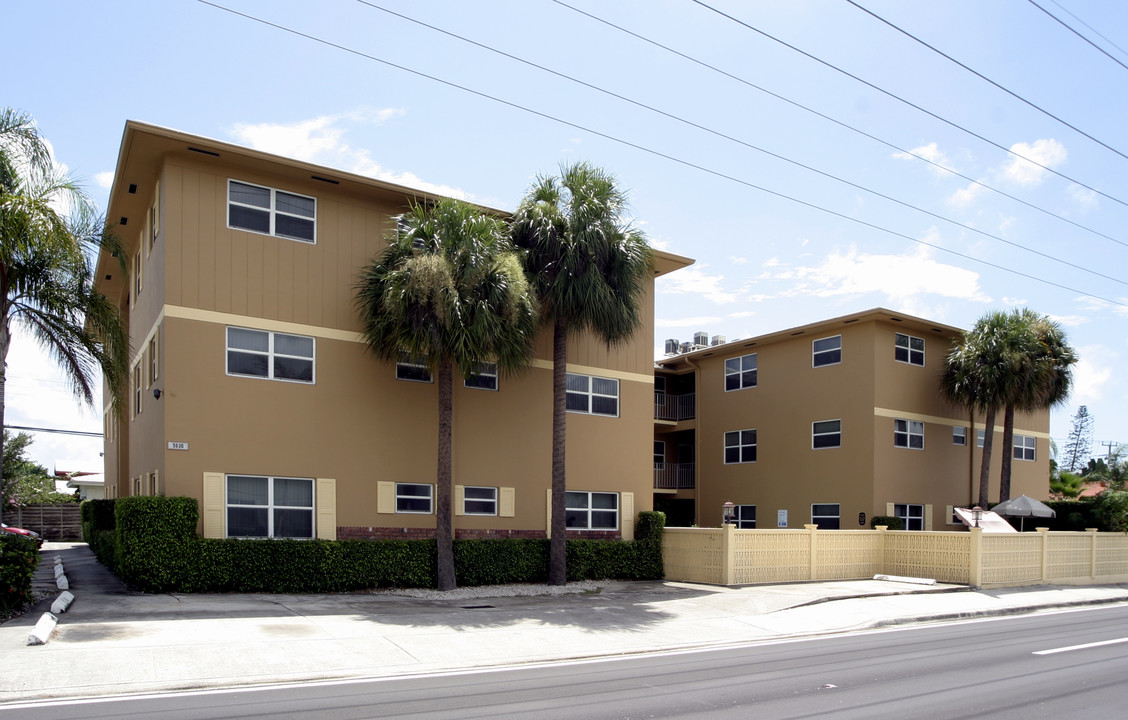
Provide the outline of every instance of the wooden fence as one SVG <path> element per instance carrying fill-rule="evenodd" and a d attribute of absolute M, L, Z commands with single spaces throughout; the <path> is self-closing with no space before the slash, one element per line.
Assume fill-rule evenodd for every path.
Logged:
<path fill-rule="evenodd" d="M 44 540 L 82 540 L 81 521 L 81 506 L 77 503 L 32 505 L 6 510 L 3 515 L 4 521 L 8 525 L 38 532 Z"/>

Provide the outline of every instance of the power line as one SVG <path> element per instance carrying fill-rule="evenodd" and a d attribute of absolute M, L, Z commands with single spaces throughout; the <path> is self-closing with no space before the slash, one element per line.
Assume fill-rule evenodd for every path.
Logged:
<path fill-rule="evenodd" d="M 1128 156 L 1124 153 L 1038 105 L 942 51 L 888 20 L 859 4 L 854 0 L 844 0 L 849 4 L 853 6 L 941 56 L 1035 110 L 1069 128 L 1103 147 L 1127 160 Z"/>
<path fill-rule="evenodd" d="M 358 3 L 522 64 L 622 101 L 734 143 L 888 201 L 1021 250 L 1109 281 L 1128 286 L 1128 281 L 1098 272 L 1074 263 L 1034 249 L 905 201 L 761 147 L 679 116 L 525 59 L 436 26 L 386 8 L 368 0 L 357 0 Z"/>
<path fill-rule="evenodd" d="M 96 432 L 70 430 L 54 428 L 47 428 L 23 426 L 6 424 L 3 428 L 7 429 L 38 432 L 73 435 L 77 436 L 102 438 L 104 433 Z"/>
<path fill-rule="evenodd" d="M 1109 53 L 1101 47 L 1053 14 L 1033 0 L 1027 0 L 1033 5 L 1044 13 L 1063 26 L 1123 68 L 1128 69 L 1128 65 L 1123 62 Z M 1123 53 L 1125 51 L 1114 44 L 1112 41 L 1098 32 L 1075 15 L 1057 3 L 1053 3 L 1067 13 L 1083 25 L 1104 39 L 1118 49 Z"/>
<path fill-rule="evenodd" d="M 559 5 L 630 36 L 761 92 L 899 152 L 917 159 L 943 171 L 1037 211 L 1122 246 L 1128 247 L 1128 243 L 1018 197 L 910 150 L 904 148 L 831 116 L 754 83 L 741 77 L 611 22 L 560 0 L 551 0 Z"/>
<path fill-rule="evenodd" d="M 691 1 L 743 27 L 805 56 L 829 68 L 925 114 L 1005 152 L 1010 155 L 1019 158 L 1121 205 L 1128 207 L 1128 202 L 1104 192 L 1002 145 L 959 124 L 878 86 L 833 64 L 784 41 L 733 16 L 717 9 L 700 0 Z"/>
<path fill-rule="evenodd" d="M 994 263 L 976 258 L 849 215 L 756 184 L 679 157 L 625 140 L 580 124 L 576 123 L 410 68 L 310 34 L 205 0 L 197 0 L 197 2 L 293 35 L 450 87 L 607 140 L 765 193 L 887 234 L 914 242 L 966 260 L 1059 289 L 1091 297 L 1113 305 L 1128 307 L 1128 303 L 1106 298 Z"/>

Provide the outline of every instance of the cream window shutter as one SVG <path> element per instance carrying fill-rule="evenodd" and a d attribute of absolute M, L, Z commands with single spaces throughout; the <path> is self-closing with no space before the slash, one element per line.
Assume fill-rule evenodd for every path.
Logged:
<path fill-rule="evenodd" d="M 223 473 L 203 472 L 203 521 L 205 538 L 225 538 L 225 477 Z"/>
<path fill-rule="evenodd" d="M 501 487 L 499 490 L 499 503 L 498 512 L 501 517 L 515 517 L 515 488 L 507 487 Z"/>
<path fill-rule="evenodd" d="M 954 506 L 950 505 L 946 505 L 946 509 L 945 524 L 956 524 L 953 522 L 954 510 Z"/>
<path fill-rule="evenodd" d="M 620 495 L 620 518 L 621 536 L 623 540 L 633 540 L 635 531 L 634 492 L 622 492 Z"/>
<path fill-rule="evenodd" d="M 465 485 L 454 485 L 453 502 L 453 514 L 456 516 L 464 515 L 464 500 L 465 496 L 464 489 Z"/>
<path fill-rule="evenodd" d="M 933 506 L 927 503 L 924 507 L 924 531 L 930 531 L 933 529 Z"/>
<path fill-rule="evenodd" d="M 550 487 L 546 491 L 546 537 L 551 538 L 552 528 L 552 491 Z"/>
<path fill-rule="evenodd" d="M 885 514 L 888 516 L 894 516 L 895 510 L 894 503 L 886 503 L 886 509 Z"/>
<path fill-rule="evenodd" d="M 337 540 L 335 479 L 323 478 L 316 478 L 316 503 L 317 507 L 316 516 L 316 535 L 318 539 L 331 540 Z"/>
<path fill-rule="evenodd" d="M 388 481 L 379 481 L 377 484 L 377 512 L 381 514 L 394 514 L 395 510 L 395 483 Z"/>

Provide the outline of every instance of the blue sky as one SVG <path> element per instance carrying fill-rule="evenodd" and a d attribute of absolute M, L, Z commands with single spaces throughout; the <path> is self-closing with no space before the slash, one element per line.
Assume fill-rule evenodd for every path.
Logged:
<path fill-rule="evenodd" d="M 1088 0 L 1036 0 L 1113 57 L 1106 56 L 1027 0 L 918 2 L 858 0 L 858 4 L 1028 101 L 1018 100 L 844 0 L 761 2 L 662 0 L 616 2 L 529 0 L 467 2 L 215 0 L 217 4 L 304 34 L 307 38 L 193 0 L 5 2 L 7 68 L 0 79 L 0 103 L 32 113 L 57 153 L 104 207 L 125 120 L 137 119 L 512 210 L 535 175 L 579 159 L 611 169 L 631 194 L 633 219 L 656 247 L 695 258 L 697 263 L 658 282 L 656 342 L 702 330 L 736 339 L 879 306 L 966 328 L 987 311 L 1027 306 L 1059 320 L 1081 357 L 1070 402 L 1053 415 L 1051 431 L 1061 445 L 1079 404 L 1090 407 L 1097 442 L 1128 442 L 1128 381 L 1117 371 L 1128 355 L 1128 178 L 1128 53 L 1128 4 Z M 78 409 L 59 377 L 24 339 L 9 355 L 8 423 L 101 430 L 100 411 Z M 99 441 L 40 434 L 31 453 L 48 467 L 62 457 L 98 462 Z M 476 42 L 472 44 L 386 12 L 398 13 Z M 513 58 L 575 78 L 585 86 Z"/>

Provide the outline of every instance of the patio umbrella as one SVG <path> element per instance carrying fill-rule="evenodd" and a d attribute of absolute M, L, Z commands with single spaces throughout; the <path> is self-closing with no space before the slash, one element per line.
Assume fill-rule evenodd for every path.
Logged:
<path fill-rule="evenodd" d="M 1037 500 L 1021 494 L 1019 497 L 1010 499 L 992 507 L 991 511 L 1003 516 L 1020 517 L 1020 532 L 1023 528 L 1025 517 L 1056 517 L 1056 513 L 1052 508 Z"/>

